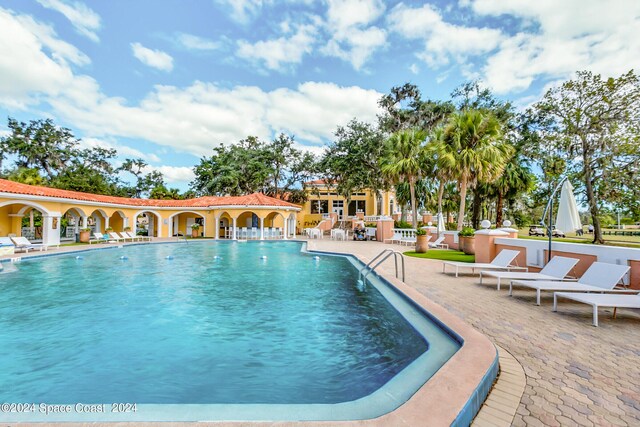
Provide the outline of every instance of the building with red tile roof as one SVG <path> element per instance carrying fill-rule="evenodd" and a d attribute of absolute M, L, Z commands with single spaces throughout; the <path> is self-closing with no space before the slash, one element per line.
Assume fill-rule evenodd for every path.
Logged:
<path fill-rule="evenodd" d="M 73 239 L 83 228 L 102 233 L 108 231 L 140 230 L 154 237 L 169 237 L 181 234 L 191 234 L 203 237 L 220 238 L 288 238 L 295 237 L 299 222 L 297 217 L 302 208 L 298 205 L 259 193 L 237 196 L 209 196 L 183 200 L 161 200 L 118 197 L 65 190 L 41 186 L 34 186 L 0 179 L 0 237 L 12 234 L 42 241 L 48 245 L 57 245 L 62 240 Z"/>

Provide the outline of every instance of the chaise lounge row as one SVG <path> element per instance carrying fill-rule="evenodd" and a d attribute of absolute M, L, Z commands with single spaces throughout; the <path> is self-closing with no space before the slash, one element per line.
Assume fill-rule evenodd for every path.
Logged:
<path fill-rule="evenodd" d="M 598 309 L 602 307 L 614 308 L 614 317 L 617 308 L 631 308 L 640 309 L 640 291 L 634 290 L 619 290 L 615 288 L 623 278 L 630 270 L 629 266 L 597 262 L 593 263 L 580 278 L 568 277 L 569 273 L 578 264 L 578 259 L 556 256 L 551 259 L 540 272 L 514 271 L 528 269 L 512 264 L 520 252 L 504 249 L 489 263 L 477 263 L 443 262 L 443 273 L 447 265 L 457 268 L 455 272 L 457 278 L 460 267 L 470 268 L 474 271 L 480 269 L 480 285 L 485 277 L 495 277 L 497 281 L 497 289 L 500 290 L 501 280 L 509 280 L 509 296 L 513 296 L 513 287 L 518 287 L 536 290 L 536 304 L 540 306 L 541 292 L 554 292 L 554 302 L 553 311 L 557 311 L 559 297 L 592 306 L 593 314 L 593 325 L 598 327 Z"/>

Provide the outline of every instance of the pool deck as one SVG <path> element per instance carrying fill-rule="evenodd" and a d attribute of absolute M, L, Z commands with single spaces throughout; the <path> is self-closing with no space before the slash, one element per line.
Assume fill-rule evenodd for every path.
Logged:
<path fill-rule="evenodd" d="M 558 313 L 551 312 L 553 296 L 543 294 L 542 306 L 535 306 L 535 293 L 515 290 L 513 297 L 509 297 L 506 290 L 499 291 L 488 283 L 479 286 L 478 276 L 462 275 L 457 279 L 451 275 L 442 274 L 442 262 L 434 260 L 406 257 L 406 280 L 408 285 L 464 320 L 514 356 L 524 369 L 526 376 L 526 386 L 512 425 L 517 426 L 640 426 L 640 311 L 620 310 L 615 320 L 605 310 L 601 310 L 600 327 L 592 327 L 590 306 L 563 302 Z M 371 258 L 384 249 L 393 247 L 400 251 L 411 250 L 406 247 L 370 242 L 337 242 L 329 240 L 313 240 L 308 248 L 358 254 L 363 258 Z M 394 274 L 393 263 L 389 262 L 380 267 L 387 276 Z"/>
<path fill-rule="evenodd" d="M 512 297 L 490 285 L 479 285 L 477 276 L 463 275 L 459 278 L 442 274 L 441 261 L 406 257 L 406 282 L 410 292 L 431 302 L 435 311 L 440 305 L 486 336 L 496 345 L 508 351 L 522 367 L 526 375 L 526 385 L 512 422 L 516 426 L 562 426 L 566 425 L 597 426 L 640 426 L 640 315 L 639 311 L 620 310 L 616 320 L 605 313 L 601 313 L 600 328 L 592 327 L 590 307 L 579 304 L 563 303 L 559 313 L 551 312 L 552 296 L 543 296 L 541 307 L 536 306 L 534 293 L 517 290 Z M 214 423 L 210 425 L 228 425 L 293 426 L 304 425 L 321 426 L 410 425 L 419 426 L 444 424 L 430 417 L 430 410 L 423 405 L 412 405 L 407 409 L 409 416 L 353 422 L 337 422 Z M 362 260 L 369 260 L 383 249 L 392 248 L 405 252 L 408 248 L 374 242 L 331 241 L 326 239 L 310 241 L 307 249 L 355 254 Z M 387 261 L 378 269 L 385 278 L 394 278 L 393 262 Z M 193 425 L 196 423 L 160 423 L 165 427 Z M 76 246 L 61 248 L 59 252 L 86 248 Z M 492 419 L 490 410 L 483 424 L 477 421 L 476 425 L 486 425 L 486 419 Z M 494 391 L 489 398 L 499 398 L 501 393 Z M 134 423 L 113 423 L 109 425 L 132 425 Z M 134 425 L 153 425 L 153 423 L 137 423 Z M 446 402 L 447 395 L 440 397 Z"/>

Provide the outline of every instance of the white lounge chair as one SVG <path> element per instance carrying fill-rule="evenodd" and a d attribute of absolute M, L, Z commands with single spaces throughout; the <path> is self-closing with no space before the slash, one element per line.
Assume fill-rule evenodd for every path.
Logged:
<path fill-rule="evenodd" d="M 47 250 L 49 246 L 42 244 L 32 244 L 29 240 L 24 237 L 20 236 L 11 237 L 11 239 L 15 245 L 16 249 L 24 250 L 27 254 L 29 250 L 39 249 L 41 251 Z"/>
<path fill-rule="evenodd" d="M 490 271 L 480 271 L 480 284 L 482 284 L 484 276 L 494 277 L 497 278 L 497 290 L 500 290 L 501 286 L 501 279 L 522 280 L 548 280 L 557 281 L 565 279 L 565 278 L 578 262 L 579 260 L 575 258 L 570 258 L 558 256 L 554 256 L 541 271 L 536 273 L 532 272 Z"/>
<path fill-rule="evenodd" d="M 540 306 L 540 297 L 542 291 L 557 292 L 602 292 L 613 289 L 630 269 L 628 266 L 598 262 L 594 262 L 576 282 L 539 280 L 541 281 L 528 281 L 514 280 L 510 282 L 509 295 L 512 296 L 513 288 L 514 285 L 528 288 L 536 290 L 536 304 Z"/>
<path fill-rule="evenodd" d="M 13 247 L 15 252 L 15 245 L 13 241 L 12 241 L 10 237 L 0 237 L 0 247 Z"/>
<path fill-rule="evenodd" d="M 456 261 L 447 261 L 443 262 L 443 274 L 445 271 L 445 265 L 455 266 L 455 277 L 458 277 L 459 268 L 471 268 L 473 274 L 477 270 L 509 270 L 514 269 L 527 270 L 526 267 L 513 266 L 512 263 L 519 253 L 519 251 L 504 249 L 489 263 L 468 263 Z"/>
<path fill-rule="evenodd" d="M 436 248 L 441 247 L 439 248 L 447 249 L 449 248 L 448 244 L 444 243 L 445 238 L 444 236 L 440 236 L 433 242 L 429 242 L 428 245 L 431 248 Z"/>
<path fill-rule="evenodd" d="M 417 236 L 416 234 L 412 234 L 414 235 L 404 237 L 400 239 L 398 243 L 401 245 L 406 244 L 407 246 L 410 245 L 416 245 L 417 240 Z M 431 236 L 430 237 L 429 235 L 428 240 L 430 240 Z"/>
<path fill-rule="evenodd" d="M 94 232 L 93 234 L 94 238 L 89 240 L 89 244 L 96 243 L 101 243 L 114 242 L 116 241 L 106 238 L 104 234 L 98 232 Z"/>
<path fill-rule="evenodd" d="M 590 305 L 592 306 L 593 318 L 592 325 L 598 327 L 598 308 L 603 307 L 614 308 L 613 316 L 615 319 L 617 308 L 621 308 L 640 309 L 640 295 L 639 291 L 621 291 L 624 292 L 635 292 L 635 295 L 626 295 L 618 293 L 614 294 L 610 293 L 601 294 L 585 293 L 554 292 L 554 299 L 553 312 L 557 311 L 558 298 L 562 298 Z"/>
<path fill-rule="evenodd" d="M 124 242 L 125 239 L 115 232 L 112 231 L 107 233 L 110 237 L 113 240 L 117 242 L 121 242 L 120 241 Z"/>

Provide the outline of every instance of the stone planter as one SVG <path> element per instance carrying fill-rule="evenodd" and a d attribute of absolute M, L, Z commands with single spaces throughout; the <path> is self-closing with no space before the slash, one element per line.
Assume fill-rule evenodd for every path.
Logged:
<path fill-rule="evenodd" d="M 417 235 L 416 238 L 416 245 L 415 252 L 418 253 L 426 253 L 428 249 L 428 237 L 425 233 L 425 235 Z"/>
<path fill-rule="evenodd" d="M 200 234 L 199 229 L 192 229 L 192 238 L 196 238 L 199 237 Z"/>
<path fill-rule="evenodd" d="M 90 231 L 80 231 L 79 234 L 79 241 L 82 243 L 89 243 L 90 237 Z"/>
<path fill-rule="evenodd" d="M 475 242 L 474 237 L 459 237 L 459 249 L 462 251 L 466 254 L 470 255 L 474 255 L 475 253 Z"/>

